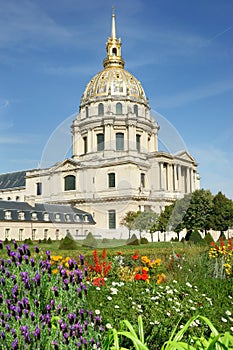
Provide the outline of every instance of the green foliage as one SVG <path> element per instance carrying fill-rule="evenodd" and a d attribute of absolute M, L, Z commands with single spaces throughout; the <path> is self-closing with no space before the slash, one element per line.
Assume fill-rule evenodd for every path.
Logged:
<path fill-rule="evenodd" d="M 222 232 L 227 230 L 233 223 L 233 202 L 220 192 L 218 192 L 218 193 L 213 199 L 213 212 L 210 219 L 211 225 L 211 227 L 215 230 L 220 231 Z"/>
<path fill-rule="evenodd" d="M 7 237 L 6 237 L 4 241 L 4 245 L 8 245 L 10 241 L 9 241 Z"/>
<path fill-rule="evenodd" d="M 47 244 L 52 244 L 52 241 L 50 237 L 47 239 Z"/>
<path fill-rule="evenodd" d="M 193 230 L 195 231 L 189 231 L 186 235 L 185 239 L 191 243 L 198 244 L 203 244 L 204 242 L 201 236 L 201 235 L 198 230 Z"/>
<path fill-rule="evenodd" d="M 148 244 L 149 243 L 147 238 L 146 237 L 142 237 L 140 240 L 140 244 Z"/>
<path fill-rule="evenodd" d="M 82 245 L 83 247 L 96 248 L 97 246 L 97 241 L 91 232 L 89 232 L 87 236 L 83 241 Z"/>
<path fill-rule="evenodd" d="M 126 244 L 129 245 L 140 245 L 140 241 L 139 240 L 135 234 L 133 234 L 132 237 L 127 240 Z"/>
<path fill-rule="evenodd" d="M 61 239 L 59 247 L 60 250 L 74 250 L 78 248 L 76 241 L 71 237 L 73 236 L 69 237 L 71 236 L 67 234 L 65 238 Z"/>
<path fill-rule="evenodd" d="M 139 213 L 140 212 L 136 212 L 130 211 L 126 213 L 122 220 L 120 224 L 123 226 L 127 227 L 127 228 L 129 231 L 129 237 L 130 239 L 131 230 L 135 229 L 134 228 L 134 222 Z"/>
<path fill-rule="evenodd" d="M 214 242 L 214 240 L 211 234 L 209 232 L 205 235 L 204 240 L 207 244 L 209 246 L 211 242 Z"/>
<path fill-rule="evenodd" d="M 138 230 L 141 234 L 142 231 L 146 231 L 146 232 L 150 231 L 151 227 L 155 225 L 155 224 L 158 219 L 158 214 L 150 210 L 142 212 L 138 212 L 133 224 L 133 226 L 134 230 Z"/>
<path fill-rule="evenodd" d="M 29 245 L 33 245 L 33 243 L 31 239 L 32 238 L 26 238 L 24 241 L 24 243 Z"/>

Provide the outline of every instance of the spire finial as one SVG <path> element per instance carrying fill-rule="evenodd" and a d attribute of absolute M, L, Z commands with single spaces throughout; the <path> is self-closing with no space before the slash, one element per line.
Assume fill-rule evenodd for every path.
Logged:
<path fill-rule="evenodd" d="M 116 32 L 115 17 L 115 8 L 116 7 L 112 6 L 112 33 L 111 35 L 112 39 L 116 39 Z"/>

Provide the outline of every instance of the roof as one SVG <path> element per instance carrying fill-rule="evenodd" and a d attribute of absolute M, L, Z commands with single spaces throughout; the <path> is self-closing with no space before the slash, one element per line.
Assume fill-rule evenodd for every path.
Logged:
<path fill-rule="evenodd" d="M 43 203 L 32 206 L 25 202 L 12 201 L 8 201 L 0 200 L 0 221 L 8 221 L 6 222 L 15 221 L 20 221 L 47 222 L 72 223 L 76 223 L 80 222 L 86 224 L 96 224 L 91 214 L 87 212 L 78 209 L 69 205 L 49 204 Z M 19 215 L 19 213 L 23 213 L 23 218 Z M 9 216 L 6 216 L 6 212 L 9 212 Z"/>
<path fill-rule="evenodd" d="M 7 189 L 24 187 L 26 186 L 26 182 L 25 178 L 26 174 L 26 171 L 20 171 L 16 172 L 3 174 L 0 174 L 0 190 L 4 190 Z"/>

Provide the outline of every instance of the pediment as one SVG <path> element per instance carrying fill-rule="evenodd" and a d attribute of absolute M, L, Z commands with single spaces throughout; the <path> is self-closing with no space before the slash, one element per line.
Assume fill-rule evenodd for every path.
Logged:
<path fill-rule="evenodd" d="M 76 170 L 79 164 L 75 161 L 71 159 L 65 159 L 65 160 L 54 165 L 53 170 L 52 168 L 53 172 L 61 171 L 62 172 L 67 171 L 71 171 Z"/>
<path fill-rule="evenodd" d="M 188 151 L 184 150 L 184 151 L 179 152 L 174 155 L 175 158 L 183 159 L 182 160 L 191 162 L 196 164 L 196 161 L 191 155 Z"/>

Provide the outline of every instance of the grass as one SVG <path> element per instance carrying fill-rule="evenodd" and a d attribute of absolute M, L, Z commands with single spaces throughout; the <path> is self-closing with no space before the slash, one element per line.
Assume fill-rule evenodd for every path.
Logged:
<path fill-rule="evenodd" d="M 213 265 L 208 256 L 208 246 L 189 245 L 178 242 L 171 243 L 167 242 L 158 242 L 137 246 L 127 246 L 125 241 L 114 240 L 106 242 L 107 252 L 106 262 L 112 262 L 112 268 L 104 279 L 104 284 L 99 286 L 92 283 L 93 279 L 101 274 L 89 273 L 86 283 L 88 288 L 87 298 L 88 308 L 101 315 L 105 329 L 103 339 L 108 336 L 108 330 L 115 329 L 116 331 L 111 334 L 113 340 L 119 329 L 119 325 L 125 320 L 124 325 L 129 328 L 121 332 L 129 331 L 130 323 L 138 336 L 139 340 L 151 350 L 158 350 L 171 336 L 175 326 L 177 324 L 176 335 L 189 321 L 188 332 L 184 332 L 182 341 L 186 342 L 195 337 L 210 339 L 211 333 L 210 327 L 200 323 L 196 317 L 205 317 L 214 324 L 220 335 L 226 332 L 233 333 L 233 291 L 232 278 L 224 279 L 213 278 Z M 81 246 L 81 242 L 78 242 L 79 246 L 77 250 L 59 250 L 59 242 L 53 242 L 49 244 L 36 242 L 40 249 L 43 256 L 48 249 L 52 255 L 68 256 L 77 260 L 80 254 L 84 255 L 87 265 L 94 264 L 93 249 Z M 141 256 L 146 256 L 150 259 L 161 259 L 161 265 L 153 269 L 155 278 L 151 277 L 149 285 L 143 280 L 136 281 L 131 278 L 133 269 L 138 268 L 142 265 Z M 119 333 L 118 345 L 127 349 L 132 349 L 132 339 Z M 166 281 L 162 284 L 156 284 L 156 274 L 166 273 Z M 97 250 L 101 264 L 102 242 L 98 242 Z M 131 269 L 123 275 L 119 273 L 122 266 Z M 142 324 L 137 322 L 140 315 L 143 323 L 143 340 L 140 328 Z M 141 257 L 136 260 L 131 259 L 136 253 Z M 124 262 L 121 266 L 119 258 Z M 168 347 L 163 349 L 173 349 Z"/>

